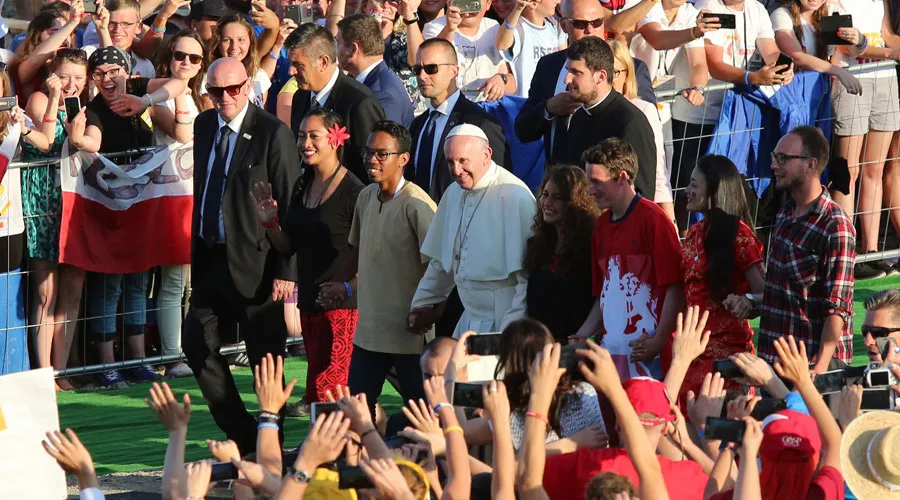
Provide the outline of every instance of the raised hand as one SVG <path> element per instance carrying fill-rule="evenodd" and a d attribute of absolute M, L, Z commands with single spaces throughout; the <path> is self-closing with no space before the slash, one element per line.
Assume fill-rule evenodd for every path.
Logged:
<path fill-rule="evenodd" d="M 442 431 L 439 419 L 425 401 L 419 398 L 418 402 L 411 400 L 408 401 L 406 406 L 402 408 L 404 414 L 410 422 L 412 427 L 408 427 L 399 433 L 399 434 L 414 440 L 418 442 L 428 444 L 430 448 L 436 456 L 440 456 L 444 454 L 446 450 L 446 441 Z"/>
<path fill-rule="evenodd" d="M 752 459 L 756 457 L 760 448 L 764 436 L 761 423 L 748 416 L 743 418 L 746 425 L 745 431 L 741 445 L 741 457 L 745 459 Z"/>
<path fill-rule="evenodd" d="M 61 467 L 66 471 L 81 476 L 94 474 L 94 466 L 92 458 L 89 452 L 72 429 L 66 429 L 65 434 L 58 431 L 46 432 L 47 440 L 42 442 L 45 451 L 54 458 Z"/>
<path fill-rule="evenodd" d="M 796 385 L 803 381 L 811 381 L 809 363 L 806 351 L 805 345 L 802 341 L 798 344 L 792 335 L 787 338 L 781 337 L 777 339 L 774 346 L 779 358 L 775 363 L 774 367 L 777 374 L 781 377 L 788 380 Z"/>
<path fill-rule="evenodd" d="M 361 434 L 365 431 L 374 426 L 366 395 L 365 393 L 360 393 L 354 396 L 346 396 L 336 401 L 338 406 L 351 423 L 350 427 L 356 433 Z"/>
<path fill-rule="evenodd" d="M 108 9 L 103 5 L 98 3 L 97 11 L 93 16 L 93 22 L 98 32 L 108 31 L 108 29 L 110 18 L 110 13 Z"/>
<path fill-rule="evenodd" d="M 272 194 L 272 188 L 271 184 L 260 182 L 256 182 L 252 187 L 250 193 L 251 200 L 255 208 L 259 220 L 262 224 L 269 225 L 275 222 L 278 216 L 278 205 Z"/>
<path fill-rule="evenodd" d="M 272 10 L 268 8 L 264 0 L 251 0 L 250 19 L 256 24 L 270 30 L 279 30 L 280 21 L 277 15 Z"/>
<path fill-rule="evenodd" d="M 579 361 L 579 369 L 589 383 L 602 392 L 606 393 L 610 391 L 613 387 L 622 385 L 615 365 L 608 350 L 601 347 L 592 340 L 587 339 L 587 349 L 582 349 L 576 350 L 576 353 L 582 356 L 593 365 L 589 368 L 585 361 Z"/>
<path fill-rule="evenodd" d="M 706 33 L 720 29 L 721 27 L 720 21 L 718 17 L 704 17 L 704 15 L 712 14 L 709 10 L 703 9 L 698 15 L 696 19 L 696 31 L 699 31 L 701 37 Z"/>
<path fill-rule="evenodd" d="M 747 385 L 766 386 L 772 379 L 775 375 L 774 371 L 771 367 L 764 359 L 749 353 L 743 352 L 729 357 L 744 373 Z"/>
<path fill-rule="evenodd" d="M 260 410 L 277 415 L 290 397 L 297 380 L 293 379 L 285 387 L 283 383 L 284 368 L 282 355 L 274 358 L 271 353 L 267 353 L 254 369 L 254 387 L 258 400 Z"/>
<path fill-rule="evenodd" d="M 709 314 L 706 310 L 701 315 L 699 306 L 691 306 L 684 314 L 680 313 L 677 315 L 675 338 L 673 342 L 673 359 L 682 360 L 688 364 L 692 362 L 705 352 L 710 339 L 710 331 L 705 329 Z"/>
<path fill-rule="evenodd" d="M 492 380 L 485 383 L 483 387 L 483 398 L 486 417 L 496 425 L 498 424 L 507 425 L 510 417 L 510 405 L 505 384 L 501 381 Z"/>
<path fill-rule="evenodd" d="M 719 373 L 712 374 L 708 373 L 705 377 L 701 387 L 700 394 L 696 397 L 693 391 L 689 391 L 687 395 L 687 409 L 689 417 L 694 426 L 701 429 L 705 427 L 707 417 L 718 417 L 722 414 L 722 409 L 726 392 L 724 388 L 724 380 Z"/>
<path fill-rule="evenodd" d="M 62 92 L 62 84 L 60 79 L 56 74 L 51 72 L 45 81 L 48 91 L 48 97 L 51 102 L 58 101 L 60 96 Z"/>
<path fill-rule="evenodd" d="M 432 407 L 436 406 L 440 403 L 449 403 L 445 388 L 444 380 L 444 376 L 434 376 L 424 381 L 424 389 L 428 402 Z"/>
<path fill-rule="evenodd" d="M 167 383 L 163 382 L 162 384 L 154 382 L 149 391 L 149 398 L 144 400 L 150 408 L 155 413 L 162 424 L 168 431 L 184 431 L 187 427 L 191 412 L 191 403 L 189 395 L 186 392 L 183 397 L 183 406 L 179 404 Z"/>
<path fill-rule="evenodd" d="M 726 412 L 727 418 L 737 420 L 742 419 L 745 417 L 750 417 L 755 407 L 762 399 L 761 397 L 757 396 L 750 397 L 742 395 L 728 402 Z"/>
<path fill-rule="evenodd" d="M 209 459 L 203 461 L 186 464 L 188 498 L 205 498 L 210 488 L 210 481 L 212 469 L 212 463 Z"/>
<path fill-rule="evenodd" d="M 325 418 L 318 418 L 301 447 L 295 466 L 310 473 L 321 464 L 334 461 L 338 458 L 348 440 L 347 431 L 350 427 L 350 419 L 345 418 L 342 410 L 329 413 Z"/>
<path fill-rule="evenodd" d="M 206 443 L 208 448 L 212 456 L 219 462 L 230 462 L 233 460 L 240 460 L 241 456 L 238 448 L 235 442 L 231 440 L 223 441 L 208 440 L 207 438 Z"/>
<path fill-rule="evenodd" d="M 840 395 L 838 418 L 840 425 L 844 430 L 856 418 L 862 414 L 860 410 L 863 390 L 863 385 L 848 385 L 843 388 Z"/>
<path fill-rule="evenodd" d="M 414 498 L 407 483 L 396 464 L 393 460 L 386 458 L 365 460 L 360 461 L 360 466 L 383 497 L 396 500 L 411 500 Z"/>

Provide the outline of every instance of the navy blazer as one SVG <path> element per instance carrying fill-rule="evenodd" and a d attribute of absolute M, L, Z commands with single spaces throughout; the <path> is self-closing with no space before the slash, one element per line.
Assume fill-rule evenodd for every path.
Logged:
<path fill-rule="evenodd" d="M 382 59 L 366 77 L 363 83 L 375 94 L 383 109 L 387 119 L 401 124 L 408 128 L 412 123 L 414 116 L 413 106 L 405 87 L 397 74 L 390 70 Z"/>

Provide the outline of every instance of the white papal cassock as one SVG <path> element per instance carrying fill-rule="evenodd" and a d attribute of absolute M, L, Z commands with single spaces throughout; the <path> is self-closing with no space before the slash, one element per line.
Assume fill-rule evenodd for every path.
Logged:
<path fill-rule="evenodd" d="M 480 333 L 501 331 L 511 321 L 524 317 L 526 313 L 527 274 L 523 268 L 523 259 L 527 240 L 530 236 L 536 208 L 535 198 L 526 185 L 511 173 L 492 162 L 487 172 L 470 191 L 463 190 L 456 182 L 450 185 L 441 200 L 420 252 L 431 260 L 412 300 L 412 308 L 427 307 L 445 301 L 455 285 L 465 310 L 453 333 L 457 339 L 462 332 L 470 330 Z"/>

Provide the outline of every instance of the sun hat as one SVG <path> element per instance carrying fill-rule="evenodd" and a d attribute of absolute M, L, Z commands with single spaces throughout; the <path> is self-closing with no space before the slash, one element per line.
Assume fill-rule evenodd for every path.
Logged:
<path fill-rule="evenodd" d="M 893 500 L 900 499 L 900 413 L 885 410 L 869 412 L 853 420 L 844 431 L 841 442 L 841 464 L 842 474 L 851 492 L 858 498 L 868 500 Z"/>

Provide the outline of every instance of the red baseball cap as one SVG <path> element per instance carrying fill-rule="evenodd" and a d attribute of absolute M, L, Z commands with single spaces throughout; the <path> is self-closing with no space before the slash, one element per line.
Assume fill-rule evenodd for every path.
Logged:
<path fill-rule="evenodd" d="M 658 418 L 654 420 L 641 419 L 641 423 L 646 427 L 654 427 L 676 419 L 671 411 L 670 400 L 664 383 L 649 377 L 636 377 L 626 381 L 623 385 L 629 400 L 638 415 L 645 414 L 653 414 Z"/>
<path fill-rule="evenodd" d="M 763 422 L 762 426 L 764 434 L 759 453 L 761 460 L 789 461 L 794 462 L 805 461 L 818 454 L 822 447 L 821 439 L 815 419 L 807 414 L 792 410 L 783 410 L 767 417 Z"/>

